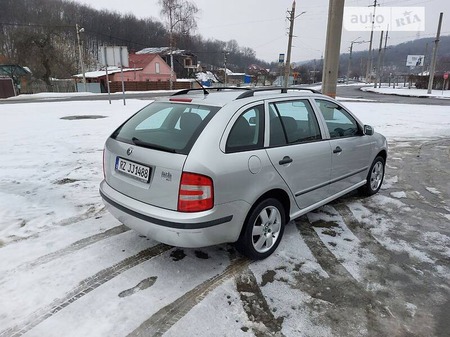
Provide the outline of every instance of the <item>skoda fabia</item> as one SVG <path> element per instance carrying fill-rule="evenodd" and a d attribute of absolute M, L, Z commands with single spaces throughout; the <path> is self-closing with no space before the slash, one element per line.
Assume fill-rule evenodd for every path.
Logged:
<path fill-rule="evenodd" d="M 365 125 L 340 103 L 326 96 L 311 91 L 274 88 L 253 89 L 223 88 L 212 90 L 185 90 L 153 102 L 136 113 L 113 132 L 106 142 L 104 150 L 104 179 L 100 186 L 100 193 L 108 210 L 123 224 L 150 238 L 170 245 L 182 247 L 200 247 L 225 243 L 234 243 L 240 252 L 253 259 L 263 259 L 274 252 L 282 239 L 285 225 L 290 221 L 355 189 L 366 195 L 377 194 L 383 181 L 387 151 L 386 138 L 375 132 L 371 126 Z"/>

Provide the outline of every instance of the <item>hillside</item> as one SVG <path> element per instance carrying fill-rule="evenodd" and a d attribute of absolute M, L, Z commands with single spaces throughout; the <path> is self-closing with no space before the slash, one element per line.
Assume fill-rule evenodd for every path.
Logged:
<path fill-rule="evenodd" d="M 384 57 L 384 66 L 382 70 L 385 81 L 391 75 L 417 74 L 429 70 L 434 44 L 435 38 L 422 38 L 395 45 L 387 45 L 386 51 Z M 320 81 L 322 74 L 322 60 L 311 60 L 303 62 L 298 62 L 295 70 L 301 74 L 302 82 L 306 83 L 314 81 L 312 73 L 315 71 L 316 75 L 315 77 L 316 81 Z M 438 74 L 450 70 L 450 36 L 441 36 L 438 49 L 436 71 Z M 353 52 L 352 56 L 350 72 L 350 78 L 359 77 L 365 77 L 367 64 L 368 50 L 359 52 Z M 406 60 L 408 55 L 425 55 L 424 67 L 417 67 L 411 68 L 406 66 Z M 349 58 L 349 53 L 345 53 L 340 55 L 340 63 L 339 76 L 344 78 L 347 74 Z M 378 55 L 378 47 L 372 51 L 372 64 L 374 68 L 377 65 Z"/>
<path fill-rule="evenodd" d="M 76 28 L 76 24 L 83 28 L 80 38 L 82 43 L 83 58 L 88 70 L 97 68 L 97 57 L 99 45 L 116 45 L 127 46 L 129 50 L 138 50 L 148 47 L 161 47 L 169 45 L 169 35 L 162 23 L 151 19 L 138 19 L 132 15 L 123 15 L 113 12 L 96 10 L 91 7 L 64 0 L 2 0 L 0 15 L 0 63 L 10 63 L 28 66 L 36 77 L 48 83 L 51 77 L 66 78 L 80 72 Z M 190 34 L 176 37 L 176 48 L 189 50 L 198 55 L 198 59 L 204 64 L 216 67 L 223 67 L 223 51 L 228 50 L 227 61 L 228 67 L 236 71 L 243 71 L 248 65 L 255 63 L 266 65 L 263 61 L 256 59 L 254 51 L 250 48 L 240 47 L 235 40 L 226 42 L 217 40 L 205 39 L 200 35 Z"/>
<path fill-rule="evenodd" d="M 419 67 L 411 69 L 406 66 L 406 60 L 408 55 L 425 55 L 425 63 L 423 69 L 427 70 L 430 64 L 434 45 L 435 38 L 423 38 L 411 41 L 396 45 L 390 46 L 388 44 L 384 58 L 384 64 L 385 68 L 394 73 L 415 73 L 422 72 L 422 67 Z M 438 49 L 436 70 L 437 72 L 450 70 L 450 36 L 441 36 Z M 367 61 L 368 51 L 358 52 L 352 54 L 352 67 L 351 72 L 358 72 L 362 61 L 364 65 Z M 342 54 L 340 61 L 340 72 L 346 75 L 348 62 L 349 54 Z M 372 52 L 373 60 L 373 64 L 376 65 L 378 56 L 378 47 Z"/>

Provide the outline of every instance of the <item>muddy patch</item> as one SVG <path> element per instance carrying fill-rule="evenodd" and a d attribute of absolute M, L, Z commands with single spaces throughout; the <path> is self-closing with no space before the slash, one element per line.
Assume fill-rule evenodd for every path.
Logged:
<path fill-rule="evenodd" d="M 200 259 L 209 259 L 209 255 L 206 253 L 202 251 L 197 250 L 194 252 L 196 257 Z"/>
<path fill-rule="evenodd" d="M 186 255 L 183 250 L 179 249 L 175 249 L 177 250 L 172 251 L 170 255 L 170 256 L 173 260 L 174 261 L 178 261 L 183 260 L 186 256 Z"/>
<path fill-rule="evenodd" d="M 73 183 L 78 181 L 80 180 L 68 178 L 64 178 L 64 179 L 57 180 L 53 183 L 59 185 L 63 185 Z"/>
<path fill-rule="evenodd" d="M 75 120 L 92 119 L 98 119 L 107 118 L 107 116 L 97 115 L 75 115 L 73 116 L 68 116 L 62 117 L 59 119 L 66 120 Z"/>
<path fill-rule="evenodd" d="M 158 277 L 155 276 L 145 279 L 138 283 L 135 287 L 123 291 L 117 296 L 121 297 L 125 297 L 130 296 L 136 293 L 137 292 L 144 290 L 150 287 L 156 282 L 157 278 Z"/>

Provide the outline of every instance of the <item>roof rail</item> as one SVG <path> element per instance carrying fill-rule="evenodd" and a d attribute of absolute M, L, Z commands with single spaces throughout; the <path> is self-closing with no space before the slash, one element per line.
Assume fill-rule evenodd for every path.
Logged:
<path fill-rule="evenodd" d="M 321 94 L 321 92 L 311 88 L 301 87 L 303 88 L 297 87 L 265 87 L 261 88 L 257 88 L 251 89 L 250 90 L 243 93 L 235 99 L 241 99 L 250 97 L 254 96 L 255 92 L 274 91 L 278 90 L 281 93 L 287 93 L 289 89 L 290 90 L 307 91 L 309 91 L 313 93 Z"/>
<path fill-rule="evenodd" d="M 243 87 L 213 87 L 211 88 L 201 88 L 185 89 L 178 91 L 172 94 L 171 96 L 183 95 L 187 94 L 192 91 L 204 91 L 202 92 L 206 95 L 209 94 L 209 91 L 213 91 L 232 90 L 238 90 L 242 91 L 243 90 L 247 91 L 252 90 L 254 89 Z"/>

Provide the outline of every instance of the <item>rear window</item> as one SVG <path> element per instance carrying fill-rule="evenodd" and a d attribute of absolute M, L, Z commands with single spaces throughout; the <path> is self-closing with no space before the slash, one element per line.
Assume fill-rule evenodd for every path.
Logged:
<path fill-rule="evenodd" d="M 111 137 L 119 141 L 145 147 L 157 149 L 165 151 L 186 154 L 189 152 L 196 139 L 207 123 L 219 109 L 219 107 L 195 105 L 191 104 L 162 102 L 154 102 L 141 110 L 133 116 L 114 132 Z"/>

